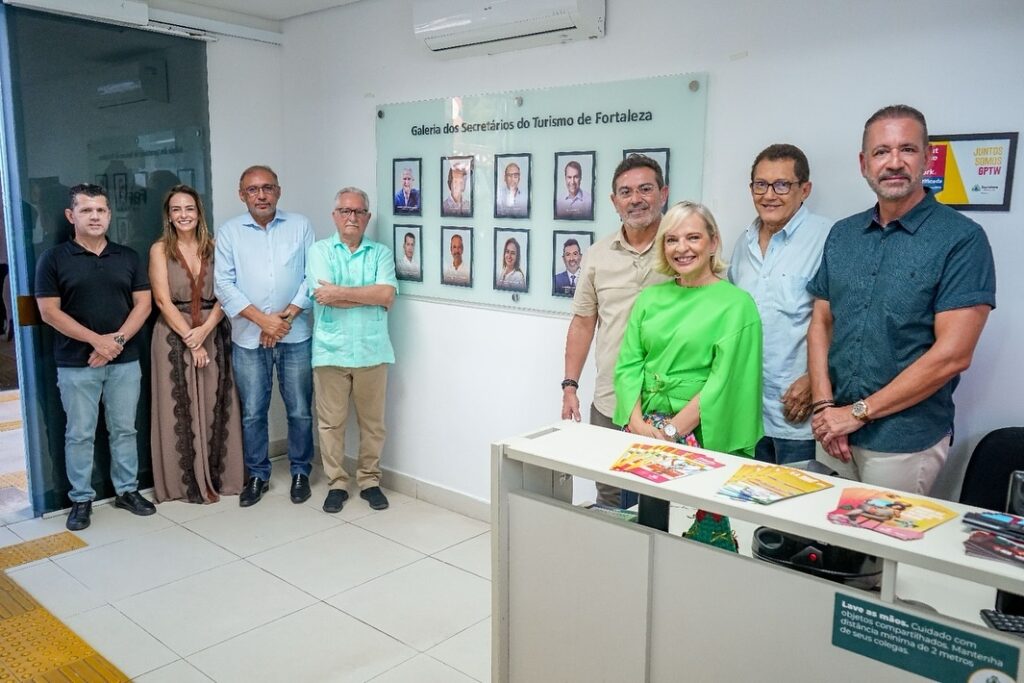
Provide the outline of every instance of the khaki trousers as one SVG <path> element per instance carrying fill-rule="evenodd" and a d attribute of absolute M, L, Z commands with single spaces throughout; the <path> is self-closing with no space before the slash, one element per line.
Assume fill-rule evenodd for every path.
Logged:
<path fill-rule="evenodd" d="M 904 453 L 891 453 L 874 451 L 851 445 L 852 460 L 845 463 L 829 455 L 822 447 L 820 443 L 816 443 L 816 460 L 838 472 L 839 477 L 860 481 L 864 483 L 919 494 L 929 494 L 934 483 L 947 459 L 950 446 L 950 435 L 945 435 L 933 446 L 918 452 Z"/>
<path fill-rule="evenodd" d="M 613 486 L 598 482 L 595 482 L 597 493 L 597 503 L 610 507 L 616 508 L 620 507 L 621 501 L 621 489 Z M 603 414 L 591 403 L 590 410 L 590 424 L 601 427 L 618 431 L 622 429 L 614 424 L 611 418 Z"/>
<path fill-rule="evenodd" d="M 354 405 L 360 436 L 356 482 L 361 491 L 379 485 L 381 473 L 379 463 L 386 432 L 384 421 L 387 374 L 387 364 L 363 368 L 348 368 L 332 366 L 315 367 L 313 371 L 321 457 L 331 489 L 345 489 L 350 477 L 343 467 L 345 452 L 345 437 L 350 399 Z"/>

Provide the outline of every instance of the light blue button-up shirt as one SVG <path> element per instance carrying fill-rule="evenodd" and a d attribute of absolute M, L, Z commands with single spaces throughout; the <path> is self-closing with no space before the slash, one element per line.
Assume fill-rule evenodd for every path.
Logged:
<path fill-rule="evenodd" d="M 784 228 L 772 236 L 763 257 L 759 245 L 760 219 L 756 219 L 739 238 L 733 253 L 728 273 L 729 280 L 749 293 L 754 299 L 762 320 L 764 340 L 763 347 L 763 405 L 765 434 L 775 438 L 808 440 L 813 438 L 809 418 L 796 426 L 784 419 L 781 398 L 792 383 L 807 371 L 806 335 L 813 307 L 813 298 L 806 290 L 807 283 L 818 269 L 825 241 L 833 221 L 810 213 L 805 206 L 801 206 Z"/>
<path fill-rule="evenodd" d="M 331 366 L 352 368 L 372 366 L 396 361 L 388 330 L 387 309 L 381 306 L 358 306 L 347 308 L 324 306 L 314 301 L 314 327 L 312 349 L 312 367 Z M 319 280 L 346 287 L 357 287 L 375 285 L 388 285 L 398 290 L 393 253 L 388 247 L 364 238 L 353 253 L 336 234 L 318 241 L 310 248 L 307 259 L 307 287 L 311 292 L 320 286 Z"/>
<path fill-rule="evenodd" d="M 310 302 L 304 280 L 306 252 L 314 240 L 314 232 L 308 219 L 302 215 L 279 210 L 264 229 L 247 212 L 226 222 L 216 231 L 215 293 L 232 324 L 232 341 L 242 347 L 251 349 L 259 347 L 260 327 L 238 314 L 250 304 L 266 314 L 281 312 L 291 303 L 304 310 L 293 320 L 291 330 L 281 341 L 285 343 L 297 343 L 311 338 L 311 328 L 309 312 Z"/>

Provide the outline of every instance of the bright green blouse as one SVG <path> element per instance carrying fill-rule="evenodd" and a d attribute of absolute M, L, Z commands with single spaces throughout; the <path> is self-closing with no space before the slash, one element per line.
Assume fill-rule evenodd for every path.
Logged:
<path fill-rule="evenodd" d="M 683 287 L 672 281 L 646 288 L 638 297 L 632 310 L 615 371 L 616 408 L 613 422 L 625 426 L 639 397 L 643 413 L 658 412 L 674 415 L 695 395 L 700 392 L 700 422 L 695 434 L 702 447 L 722 452 L 752 456 L 756 444 L 763 435 L 762 402 L 762 328 L 756 305 L 748 293 L 723 280 L 711 285 L 694 288 Z"/>

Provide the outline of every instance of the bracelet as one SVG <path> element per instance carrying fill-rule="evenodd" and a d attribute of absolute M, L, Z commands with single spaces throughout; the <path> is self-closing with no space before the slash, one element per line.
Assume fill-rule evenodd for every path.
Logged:
<path fill-rule="evenodd" d="M 561 383 L 561 387 L 563 390 L 568 387 L 572 387 L 578 390 L 579 386 L 577 381 L 572 379 L 566 378 Z"/>
<path fill-rule="evenodd" d="M 811 404 L 812 414 L 816 415 L 826 409 L 835 406 L 835 401 L 832 399 L 825 399 L 823 400 L 817 401 Z"/>

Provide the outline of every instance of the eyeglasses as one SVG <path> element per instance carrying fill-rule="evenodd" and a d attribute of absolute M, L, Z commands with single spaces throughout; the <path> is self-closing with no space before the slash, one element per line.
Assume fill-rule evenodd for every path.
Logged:
<path fill-rule="evenodd" d="M 621 187 L 616 190 L 617 197 L 624 199 L 628 199 L 632 197 L 635 192 L 639 193 L 642 197 L 647 197 L 652 195 L 656 192 L 657 188 L 656 184 L 646 183 L 635 188 L 625 187 Z"/>
<path fill-rule="evenodd" d="M 338 208 L 334 209 L 334 211 L 344 218 L 347 218 L 353 216 L 360 219 L 370 214 L 370 211 L 366 209 Z"/>
<path fill-rule="evenodd" d="M 251 197 L 256 197 L 262 192 L 267 195 L 275 193 L 279 188 L 279 186 L 275 184 L 265 184 L 263 185 L 258 185 L 248 186 L 244 188 L 244 192 Z"/>
<path fill-rule="evenodd" d="M 765 194 L 770 186 L 777 195 L 784 195 L 789 193 L 792 186 L 798 186 L 802 184 L 800 181 L 794 181 L 778 180 L 771 183 L 761 180 L 755 180 L 749 185 L 753 193 L 759 195 Z"/>

